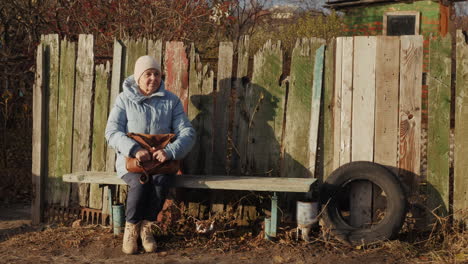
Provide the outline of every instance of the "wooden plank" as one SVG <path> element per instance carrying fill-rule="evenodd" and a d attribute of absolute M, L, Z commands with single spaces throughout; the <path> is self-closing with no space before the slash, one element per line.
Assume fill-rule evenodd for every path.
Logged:
<path fill-rule="evenodd" d="M 400 61 L 399 63 L 400 41 L 399 37 L 382 36 L 377 38 L 376 71 L 376 89 L 375 122 L 374 157 L 374 162 L 384 165 L 398 175 L 397 161 L 398 157 L 398 109 L 399 71 Z M 383 197 L 380 187 L 373 185 L 372 190 L 373 200 L 372 204 L 373 208 L 372 217 L 374 222 L 378 221 L 379 211 L 383 211 L 387 206 Z"/>
<path fill-rule="evenodd" d="M 56 179 L 53 199 L 54 203 L 58 202 L 64 207 L 68 207 L 69 198 L 71 187 L 69 183 L 63 183 L 62 179 L 62 175 L 71 172 L 72 162 L 73 125 L 74 97 L 75 83 L 76 43 L 70 42 L 65 39 L 61 41 L 61 52 L 60 65 L 58 103 L 57 134 L 57 155 L 55 158 L 57 162 L 56 172 L 55 173 Z"/>
<path fill-rule="evenodd" d="M 115 39 L 114 42 L 113 58 L 112 65 L 112 72 L 110 93 L 109 100 L 109 109 L 112 108 L 118 95 L 120 91 L 123 80 L 122 75 L 122 70 L 124 63 L 125 58 L 124 57 L 124 48 L 123 44 L 119 41 Z M 108 147 L 107 152 L 106 171 L 115 171 L 115 164 L 116 156 L 115 152 L 112 148 Z"/>
<path fill-rule="evenodd" d="M 91 150 L 91 121 L 93 82 L 94 60 L 94 52 L 93 54 L 94 40 L 93 35 L 88 35 L 80 34 L 78 42 L 78 53 L 76 69 L 76 83 L 74 117 L 73 150 L 72 172 L 88 170 L 90 166 Z M 88 206 L 89 186 L 87 185 L 80 185 L 78 189 L 78 199 L 80 206 Z"/>
<path fill-rule="evenodd" d="M 204 169 L 202 172 L 204 174 L 211 174 L 212 170 L 214 149 L 214 138 L 213 127 L 214 105 L 214 75 L 213 71 L 209 69 L 208 65 L 204 65 L 202 73 L 202 95 L 200 100 L 201 114 L 201 122 L 200 122 L 202 129 L 196 133 L 201 133 L 200 144 L 200 151 L 203 155 L 204 160 L 202 162 Z"/>
<path fill-rule="evenodd" d="M 455 126 L 454 165 L 453 209 L 454 219 L 461 221 L 466 221 L 466 211 L 468 207 L 468 194 L 466 186 L 468 186 L 468 177 L 466 177 L 466 173 L 468 170 L 468 162 L 465 161 L 468 156 L 468 122 L 465 121 L 468 120 L 468 66 L 466 63 L 468 60 L 468 46 L 466 42 L 464 34 L 461 30 L 457 30 L 456 42 L 456 85 L 455 118 Z"/>
<path fill-rule="evenodd" d="M 400 63 L 399 61 L 400 41 L 399 37 L 393 37 L 383 36 L 377 38 L 376 71 L 376 78 L 375 123 L 375 139 L 374 162 L 395 168 L 397 167 L 398 141 L 398 100 L 399 78 L 399 69 Z"/>
<path fill-rule="evenodd" d="M 49 67 L 45 71 L 49 73 L 46 75 L 47 107 L 48 115 L 47 120 L 48 132 L 46 136 L 47 138 L 47 183 L 46 200 L 47 204 L 59 203 L 59 194 L 55 191 L 58 187 L 58 183 L 57 176 L 55 175 L 57 163 L 56 161 L 57 149 L 56 139 L 57 133 L 58 96 L 59 88 L 59 64 L 60 52 L 59 39 L 58 35 L 54 34 L 52 35 L 45 35 L 42 40 L 42 42 L 46 50 L 46 63 Z"/>
<path fill-rule="evenodd" d="M 279 175 L 279 165 L 284 114 L 285 94 L 285 88 L 280 86 L 279 82 L 282 72 L 283 59 L 279 41 L 275 45 L 269 40 L 254 56 L 254 64 L 252 82 L 247 96 L 249 99 L 249 143 L 247 152 L 248 162 L 248 167 L 247 174 L 252 175 L 262 175 L 275 176 Z"/>
<path fill-rule="evenodd" d="M 339 36 L 336 40 L 335 63 L 335 71 L 334 82 L 335 84 L 333 98 L 333 143 L 333 163 L 332 170 L 337 169 L 340 165 L 341 143 L 341 109 L 342 83 L 343 61 L 343 46 L 344 38 Z"/>
<path fill-rule="evenodd" d="M 318 140 L 320 112 L 320 108 L 322 95 L 323 79 L 324 63 L 325 49 L 325 45 L 323 45 L 318 49 L 317 48 L 315 56 L 314 75 L 313 84 L 312 99 L 311 101 L 312 105 L 310 123 L 309 141 L 308 143 L 310 156 L 309 161 L 309 169 L 312 173 L 315 178 L 318 178 L 315 174 L 317 155 L 318 149 L 317 151 Z"/>
<path fill-rule="evenodd" d="M 165 63 L 166 79 L 165 81 L 166 89 L 172 92 L 178 96 L 184 105 L 184 109 L 187 113 L 188 109 L 188 66 L 189 62 L 185 51 L 185 47 L 183 42 L 172 41 L 170 42 L 166 42 Z"/>
<path fill-rule="evenodd" d="M 163 55 L 162 48 L 162 41 L 163 40 L 159 39 L 155 41 L 150 39 L 147 43 L 148 48 L 146 49 L 148 50 L 147 54 L 153 57 L 159 64 L 162 68 L 162 53 Z"/>
<path fill-rule="evenodd" d="M 328 42 L 325 53 L 325 76 L 324 89 L 323 118 L 322 127 L 323 125 L 323 132 L 321 137 L 320 148 L 323 150 L 322 155 L 323 158 L 321 163 L 323 167 L 322 174 L 318 177 L 324 180 L 332 173 L 334 161 L 334 144 L 335 146 L 333 126 L 334 119 L 334 105 L 333 100 L 334 86 L 335 60 L 335 41 L 334 39 Z"/>
<path fill-rule="evenodd" d="M 400 39 L 400 87 L 399 113 L 399 174 L 404 182 L 413 193 L 417 191 L 417 184 L 420 173 L 420 161 L 421 157 L 420 150 L 421 126 L 421 98 L 422 90 L 423 36 L 402 36 Z"/>
<path fill-rule="evenodd" d="M 294 178 L 272 177 L 267 178 L 263 177 L 249 177 L 234 175 L 230 176 L 212 175 L 175 175 L 172 181 L 169 183 L 171 187 L 209 189 L 237 190 L 258 191 L 298 192 L 310 192 L 312 185 L 316 183 L 317 179 L 313 178 Z M 116 177 L 116 173 L 110 172 L 82 171 L 64 175 L 64 181 L 70 182 L 93 183 L 110 184 L 123 185 L 126 183 L 120 178 Z"/>
<path fill-rule="evenodd" d="M 45 164 L 46 158 L 45 154 L 46 116 L 45 104 L 46 92 L 46 80 L 45 71 L 47 68 L 45 58 L 44 44 L 40 43 L 37 48 L 36 59 L 36 63 L 35 82 L 33 88 L 33 105 L 32 109 L 33 115 L 32 153 L 32 193 L 31 216 L 32 225 L 36 225 L 42 222 L 43 217 L 44 195 L 44 181 L 46 176 L 45 171 Z"/>
<path fill-rule="evenodd" d="M 286 114 L 286 123 L 284 133 L 284 155 L 282 161 L 282 169 L 281 176 L 284 177 L 295 175 L 292 177 L 312 177 L 314 172 L 309 167 L 309 160 L 311 157 L 309 149 L 309 135 L 311 126 L 312 102 L 312 96 L 314 76 L 314 66 L 315 52 L 320 45 L 320 40 L 304 38 L 296 41 L 295 47 L 292 53 L 291 63 L 290 82 Z"/>
<path fill-rule="evenodd" d="M 229 129 L 230 117 L 232 70 L 233 58 L 233 42 L 220 42 L 219 46 L 218 59 L 217 82 L 217 89 L 215 95 L 214 138 L 213 173 L 224 174 L 230 175 L 230 164 L 228 154 L 227 143 L 229 134 L 228 129 Z"/>
<path fill-rule="evenodd" d="M 109 104 L 110 64 L 108 61 L 105 65 L 103 64 L 97 65 L 95 71 L 95 85 L 94 108 L 93 120 L 92 137 L 92 147 L 91 170 L 96 171 L 105 171 L 106 167 L 106 155 L 107 145 L 104 137 L 109 109 Z M 102 209 L 103 201 L 106 195 L 103 196 L 103 188 L 100 188 L 99 185 L 93 184 L 90 187 L 89 208 Z"/>
<path fill-rule="evenodd" d="M 374 151 L 375 97 L 375 74 L 376 52 L 376 37 L 355 37 L 354 42 L 353 84 L 352 129 L 352 134 L 351 161 L 373 161 Z M 361 227 L 371 222 L 372 218 L 372 184 L 368 182 L 357 182 L 352 185 L 350 192 L 350 223 L 352 226 Z"/>
<path fill-rule="evenodd" d="M 428 135 L 427 156 L 428 172 L 427 176 L 428 198 L 428 205 L 431 210 L 438 208 L 435 212 L 439 215 L 444 216 L 448 214 L 449 208 L 449 160 L 450 138 L 450 111 L 451 89 L 451 58 L 452 48 L 450 33 L 445 37 L 431 40 L 430 45 L 430 60 L 428 90 Z"/>
<path fill-rule="evenodd" d="M 342 69 L 341 78 L 341 110 L 340 123 L 341 130 L 340 137 L 340 143 L 339 166 L 343 165 L 351 161 L 351 146 L 352 124 L 353 89 L 353 73 L 354 69 L 353 62 L 355 53 L 354 40 L 352 37 L 347 37 L 343 39 Z"/>
<path fill-rule="evenodd" d="M 249 84 L 248 77 L 249 51 L 250 39 L 248 35 L 242 36 L 238 43 L 237 50 L 237 68 L 236 77 L 234 83 L 235 100 L 233 112 L 234 112 L 233 123 L 233 144 L 232 148 L 234 149 L 233 154 L 233 172 L 239 175 L 244 175 L 246 170 L 246 152 L 248 141 L 248 124 L 249 120 L 246 116 L 247 111 L 246 98 L 245 98 Z"/>
<path fill-rule="evenodd" d="M 202 129 L 202 121 L 201 104 L 202 91 L 201 87 L 202 83 L 202 79 L 201 64 L 199 56 L 195 51 L 195 47 L 192 43 L 189 57 L 190 57 L 189 80 L 189 89 L 188 117 L 194 129 L 198 132 L 195 144 L 184 160 L 184 172 L 192 174 L 200 174 L 202 169 L 202 154 L 200 150 L 201 136 L 200 132 Z"/>
<path fill-rule="evenodd" d="M 140 38 L 142 39 L 132 40 L 134 39 L 128 39 L 124 41 L 125 49 L 125 60 L 124 77 L 126 78 L 134 74 L 134 69 L 135 63 L 138 58 L 142 56 L 147 55 L 147 41 L 148 40 Z"/>

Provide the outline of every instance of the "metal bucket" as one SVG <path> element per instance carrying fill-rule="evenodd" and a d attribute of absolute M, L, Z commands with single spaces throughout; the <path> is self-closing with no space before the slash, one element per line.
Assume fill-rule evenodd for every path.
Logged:
<path fill-rule="evenodd" d="M 297 222 L 298 226 L 309 226 L 317 222 L 318 208 L 318 202 L 307 202 L 297 201 Z"/>
<path fill-rule="evenodd" d="M 112 213 L 113 231 L 114 235 L 117 235 L 121 233 L 122 231 L 122 227 L 124 226 L 125 218 L 124 205 L 113 205 L 112 208 Z"/>
<path fill-rule="evenodd" d="M 301 232 L 301 236 L 304 241 L 308 242 L 310 241 L 309 237 L 309 233 L 311 229 L 312 225 L 318 221 L 317 217 L 318 213 L 318 202 L 307 202 L 297 201 L 297 224 L 298 224 L 296 236 L 297 240 L 299 237 L 299 231 Z"/>

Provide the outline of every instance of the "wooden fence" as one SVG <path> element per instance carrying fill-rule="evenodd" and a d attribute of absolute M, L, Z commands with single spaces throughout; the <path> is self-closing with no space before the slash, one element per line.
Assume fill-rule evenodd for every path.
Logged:
<path fill-rule="evenodd" d="M 115 153 L 106 147 L 103 135 L 108 112 L 120 90 L 123 78 L 131 75 L 134 63 L 140 55 L 150 54 L 163 64 L 167 88 L 179 96 L 197 132 L 197 144 L 184 162 L 186 174 L 227 174 L 325 178 L 336 167 L 352 160 L 370 160 L 389 166 L 403 178 L 411 192 L 418 193 L 420 182 L 426 183 L 431 194 L 428 204 L 434 208 L 440 204 L 447 212 L 450 205 L 455 209 L 466 209 L 467 193 L 459 187 L 468 182 L 457 166 L 457 157 L 463 157 L 463 124 L 455 128 L 455 138 L 461 141 L 455 145 L 455 177 L 453 201 L 449 201 L 449 169 L 450 91 L 450 47 L 446 39 L 431 41 L 431 70 L 429 79 L 428 170 L 427 181 L 420 178 L 421 136 L 422 37 L 358 37 L 340 38 L 326 46 L 323 40 L 305 39 L 298 41 L 292 53 L 288 76 L 284 74 L 284 54 L 279 44 L 269 41 L 255 54 L 249 54 L 249 38 L 245 37 L 238 43 L 236 51 L 232 42 L 220 42 L 216 74 L 209 65 L 202 64 L 194 46 L 188 48 L 180 42 L 164 42 L 143 39 L 137 40 L 114 41 L 113 64 L 94 65 L 93 40 L 92 35 L 80 35 L 78 44 L 59 39 L 57 35 L 46 35 L 38 48 L 36 81 L 34 93 L 33 178 L 35 197 L 33 207 L 33 221 L 40 221 L 43 205 L 60 204 L 63 208 L 75 205 L 106 210 L 107 199 L 103 199 L 103 190 L 97 186 L 75 186 L 61 182 L 61 175 L 70 172 L 86 170 L 102 170 L 113 171 Z M 353 196 L 357 205 L 368 209 L 366 201 L 373 200 L 372 187 L 363 185 Z M 457 121 L 468 112 L 462 101 L 457 101 Z M 462 62 L 457 68 L 457 84 L 463 83 L 465 76 Z M 468 49 L 459 35 L 458 57 L 467 56 L 463 51 Z M 463 86 L 458 85 L 457 98 L 464 99 Z M 361 217 L 370 217 L 369 208 Z M 253 56 L 253 65 L 248 63 Z"/>

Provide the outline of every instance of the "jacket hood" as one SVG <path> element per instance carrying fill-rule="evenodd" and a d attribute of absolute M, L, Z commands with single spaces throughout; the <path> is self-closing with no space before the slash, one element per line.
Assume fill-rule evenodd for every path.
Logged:
<path fill-rule="evenodd" d="M 161 80 L 161 82 L 160 86 L 156 92 L 148 96 L 143 95 L 139 90 L 137 83 L 136 83 L 133 75 L 132 75 L 123 81 L 123 92 L 127 98 L 135 102 L 140 103 L 149 98 L 157 96 L 162 97 L 165 95 L 165 85 L 163 80 Z"/>

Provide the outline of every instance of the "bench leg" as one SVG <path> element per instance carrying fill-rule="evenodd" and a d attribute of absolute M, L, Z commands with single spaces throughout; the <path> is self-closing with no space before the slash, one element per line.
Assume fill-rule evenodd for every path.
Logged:
<path fill-rule="evenodd" d="M 265 219 L 265 239 L 269 240 L 274 237 L 276 237 L 277 229 L 277 217 L 278 219 L 277 211 L 278 197 L 275 191 L 271 199 L 271 217 Z"/>
<path fill-rule="evenodd" d="M 275 191 L 271 199 L 271 221 L 270 228 L 269 232 L 271 237 L 276 237 L 277 230 L 278 216 L 277 209 L 278 201 L 278 197 L 276 193 Z"/>

